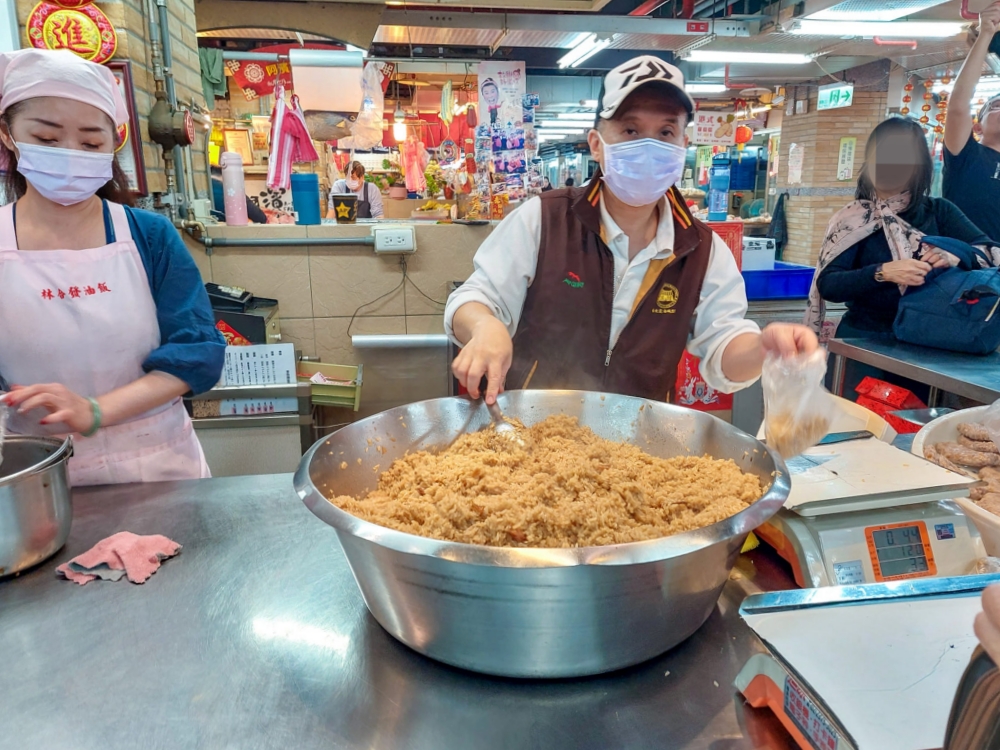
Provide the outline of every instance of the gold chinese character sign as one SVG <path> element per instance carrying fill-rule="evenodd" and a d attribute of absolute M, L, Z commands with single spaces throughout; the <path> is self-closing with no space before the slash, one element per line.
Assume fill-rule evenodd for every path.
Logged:
<path fill-rule="evenodd" d="M 104 63 L 112 58 L 117 48 L 117 34 L 108 17 L 95 5 L 89 3 L 74 7 L 65 7 L 56 3 L 43 1 L 36 5 L 29 16 L 26 24 L 29 41 L 35 48 L 55 50 L 66 49 L 94 63 Z"/>

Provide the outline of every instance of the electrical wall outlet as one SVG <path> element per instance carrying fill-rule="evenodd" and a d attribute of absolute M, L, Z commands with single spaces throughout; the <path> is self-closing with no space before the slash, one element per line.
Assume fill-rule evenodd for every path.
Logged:
<path fill-rule="evenodd" d="M 375 252 L 381 254 L 407 254 L 414 253 L 416 249 L 415 232 L 413 227 L 407 226 L 396 226 L 392 227 L 378 227 L 373 229 L 375 240 Z"/>

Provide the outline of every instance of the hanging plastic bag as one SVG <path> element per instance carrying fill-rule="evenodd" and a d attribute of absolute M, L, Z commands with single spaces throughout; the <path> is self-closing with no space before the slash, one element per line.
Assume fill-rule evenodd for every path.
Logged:
<path fill-rule="evenodd" d="M 826 369 L 826 352 L 821 348 L 809 355 L 784 357 L 768 354 L 763 365 L 762 377 L 765 411 L 765 438 L 768 446 L 785 459 L 792 458 L 818 443 L 828 432 L 836 413 L 836 403 L 823 385 Z"/>
<path fill-rule="evenodd" d="M 442 87 L 440 119 L 446 129 L 450 126 L 454 117 L 453 109 L 454 105 L 453 100 L 452 82 L 448 79 Z"/>
<path fill-rule="evenodd" d="M 338 148 L 358 150 L 370 150 L 383 144 L 384 95 L 382 88 L 382 73 L 378 64 L 369 61 L 364 67 L 362 79 L 362 91 L 363 95 L 362 106 L 355 121 L 351 125 L 351 136 L 338 140 Z"/>
<path fill-rule="evenodd" d="M 985 412 L 982 422 L 990 439 L 1000 451 L 1000 400 L 996 400 Z"/>

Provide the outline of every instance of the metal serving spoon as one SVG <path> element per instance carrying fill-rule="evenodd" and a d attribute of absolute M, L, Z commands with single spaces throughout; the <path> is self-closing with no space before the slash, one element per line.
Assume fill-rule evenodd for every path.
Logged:
<path fill-rule="evenodd" d="M 495 401 L 493 404 L 487 404 L 487 408 L 492 419 L 495 432 L 499 435 L 509 440 L 522 448 L 526 448 L 527 444 L 519 428 L 507 420 L 498 405 Z"/>

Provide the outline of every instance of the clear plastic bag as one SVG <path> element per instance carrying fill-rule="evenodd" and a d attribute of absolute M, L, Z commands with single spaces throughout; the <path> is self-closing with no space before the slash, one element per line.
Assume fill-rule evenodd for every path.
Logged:
<path fill-rule="evenodd" d="M 836 403 L 823 384 L 826 371 L 826 351 L 820 349 L 810 355 L 783 357 L 768 354 L 763 365 L 762 377 L 765 411 L 765 438 L 768 446 L 784 458 L 788 459 L 817 444 L 828 432 L 836 414 Z"/>
<path fill-rule="evenodd" d="M 999 451 L 1000 449 L 1000 399 L 991 405 L 986 411 L 983 418 L 982 423 L 988 435 Z"/>
<path fill-rule="evenodd" d="M 363 102 L 357 117 L 351 127 L 351 136 L 338 141 L 338 148 L 354 150 L 369 150 L 383 144 L 384 96 L 382 90 L 382 75 L 378 64 L 370 62 L 364 66 L 362 82 Z"/>
<path fill-rule="evenodd" d="M 1000 573 L 1000 558 L 992 557 L 979 558 L 973 565 L 968 574 L 974 575 L 993 574 Z"/>

